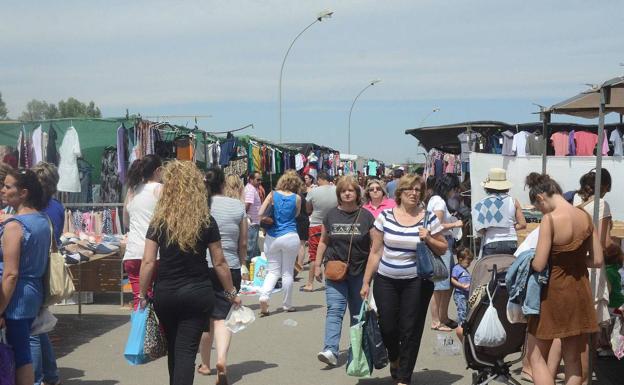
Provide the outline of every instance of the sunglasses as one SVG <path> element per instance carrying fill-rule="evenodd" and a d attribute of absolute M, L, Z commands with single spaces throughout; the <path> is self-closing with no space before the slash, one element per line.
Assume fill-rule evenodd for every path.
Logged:
<path fill-rule="evenodd" d="M 384 191 L 380 188 L 382 187 L 371 187 L 367 190 L 370 192 L 381 191 Z"/>

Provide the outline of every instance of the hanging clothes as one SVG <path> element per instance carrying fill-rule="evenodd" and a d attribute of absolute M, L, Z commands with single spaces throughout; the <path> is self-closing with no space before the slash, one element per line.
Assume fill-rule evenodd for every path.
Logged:
<path fill-rule="evenodd" d="M 551 135 L 550 140 L 555 152 L 555 156 L 565 156 L 570 153 L 569 138 L 569 134 L 566 132 L 556 132 Z"/>
<path fill-rule="evenodd" d="M 117 161 L 117 149 L 114 147 L 107 147 L 102 155 L 101 174 L 101 181 L 100 200 L 104 203 L 116 203 L 121 202 L 121 184 L 118 176 Z"/>
<path fill-rule="evenodd" d="M 192 161 L 194 158 L 194 142 L 192 137 L 188 135 L 182 135 L 175 139 L 176 152 L 176 156 L 177 160 L 183 160 Z"/>
<path fill-rule="evenodd" d="M 238 142 L 236 138 L 232 137 L 225 140 L 220 146 L 219 166 L 223 167 L 227 166 L 229 161 L 236 156 Z"/>
<path fill-rule="evenodd" d="M 48 130 L 48 141 L 46 149 L 46 162 L 53 164 L 58 166 L 59 162 L 59 156 L 56 145 L 56 142 L 58 138 L 58 134 L 51 124 Z"/>
<path fill-rule="evenodd" d="M 125 184 L 127 171 L 128 153 L 128 134 L 127 130 L 123 124 L 117 129 L 117 157 L 119 177 L 121 184 Z"/>
<path fill-rule="evenodd" d="M 81 152 L 79 138 L 76 129 L 72 126 L 68 128 L 68 129 L 63 139 L 63 141 L 59 150 L 60 156 L 60 162 L 58 170 L 59 174 L 59 181 L 57 187 L 58 191 L 67 192 L 81 192 L 80 178 L 77 163 L 77 158 L 82 156 Z"/>
<path fill-rule="evenodd" d="M 32 145 L 33 163 L 31 164 L 35 165 L 44 160 L 43 153 L 43 133 L 42 126 L 40 125 L 34 129 L 31 136 L 32 140 Z"/>

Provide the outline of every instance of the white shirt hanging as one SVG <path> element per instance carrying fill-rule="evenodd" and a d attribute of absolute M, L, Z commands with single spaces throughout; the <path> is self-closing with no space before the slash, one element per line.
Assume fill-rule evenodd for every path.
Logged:
<path fill-rule="evenodd" d="M 43 161 L 43 155 L 42 144 L 43 140 L 42 133 L 42 126 L 40 125 L 33 130 L 32 136 L 33 158 L 32 165 L 35 165 Z"/>
<path fill-rule="evenodd" d="M 60 161 L 58 170 L 59 172 L 59 181 L 57 187 L 58 191 L 67 192 L 81 192 L 80 178 L 77 163 L 77 158 L 81 156 L 81 152 L 78 134 L 73 126 L 68 128 L 61 145 L 59 149 Z"/>

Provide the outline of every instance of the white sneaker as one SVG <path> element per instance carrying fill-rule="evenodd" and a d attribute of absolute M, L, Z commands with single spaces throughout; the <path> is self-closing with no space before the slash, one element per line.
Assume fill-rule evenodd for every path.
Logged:
<path fill-rule="evenodd" d="M 318 353 L 317 358 L 322 362 L 330 366 L 337 366 L 337 358 L 331 351 L 327 350 Z"/>

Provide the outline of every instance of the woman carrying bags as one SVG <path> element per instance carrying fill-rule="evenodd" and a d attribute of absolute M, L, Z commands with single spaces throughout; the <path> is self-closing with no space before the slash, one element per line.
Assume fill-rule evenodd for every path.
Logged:
<path fill-rule="evenodd" d="M 144 309 L 147 304 L 147 295 L 154 274 L 157 253 L 160 258 L 154 286 L 154 309 L 167 338 L 169 379 L 170 385 L 193 385 L 194 367 L 202 332 L 205 328 L 216 300 L 206 257 L 206 248 L 210 251 L 215 272 L 224 290 L 223 296 L 236 306 L 240 306 L 241 301 L 232 282 L 232 276 L 222 250 L 218 225 L 210 214 L 203 175 L 193 162 L 173 160 L 164 166 L 162 172 L 163 185 L 162 192 L 146 235 L 145 248 L 140 271 L 140 308 Z M 224 373 L 218 373 L 218 384 L 228 384 Z"/>
<path fill-rule="evenodd" d="M 318 281 L 322 281 L 321 262 L 328 262 L 325 267 L 326 277 L 326 293 L 327 311 L 325 327 L 324 348 L 317 356 L 320 361 L 330 366 L 336 366 L 344 314 L 348 305 L 351 325 L 356 322 L 354 317 L 358 315 L 362 304 L 362 300 L 359 294 L 370 249 L 371 240 L 370 233 L 374 223 L 374 218 L 370 212 L 360 207 L 361 191 L 357 182 L 353 177 L 347 176 L 340 179 L 336 187 L 338 207 L 331 209 L 324 219 L 315 264 L 315 276 Z M 346 263 L 346 274 L 342 276 L 332 276 L 332 263 Z"/>
<path fill-rule="evenodd" d="M 409 384 L 416 363 L 428 307 L 434 288 L 433 282 L 420 277 L 418 271 L 416 249 L 419 242 L 425 242 L 435 255 L 443 255 L 447 250 L 448 245 L 441 233 L 443 229 L 435 214 L 429 212 L 429 217 L 425 219 L 426 211 L 421 207 L 420 202 L 425 192 L 424 180 L 419 176 L 407 175 L 399 180 L 395 196 L 397 207 L 383 212 L 378 216 L 371 231 L 372 244 L 360 293 L 362 298 L 368 298 L 371 279 L 375 276 L 374 294 L 379 316 L 379 325 L 390 362 L 390 372 L 393 379 L 399 384 Z"/>

